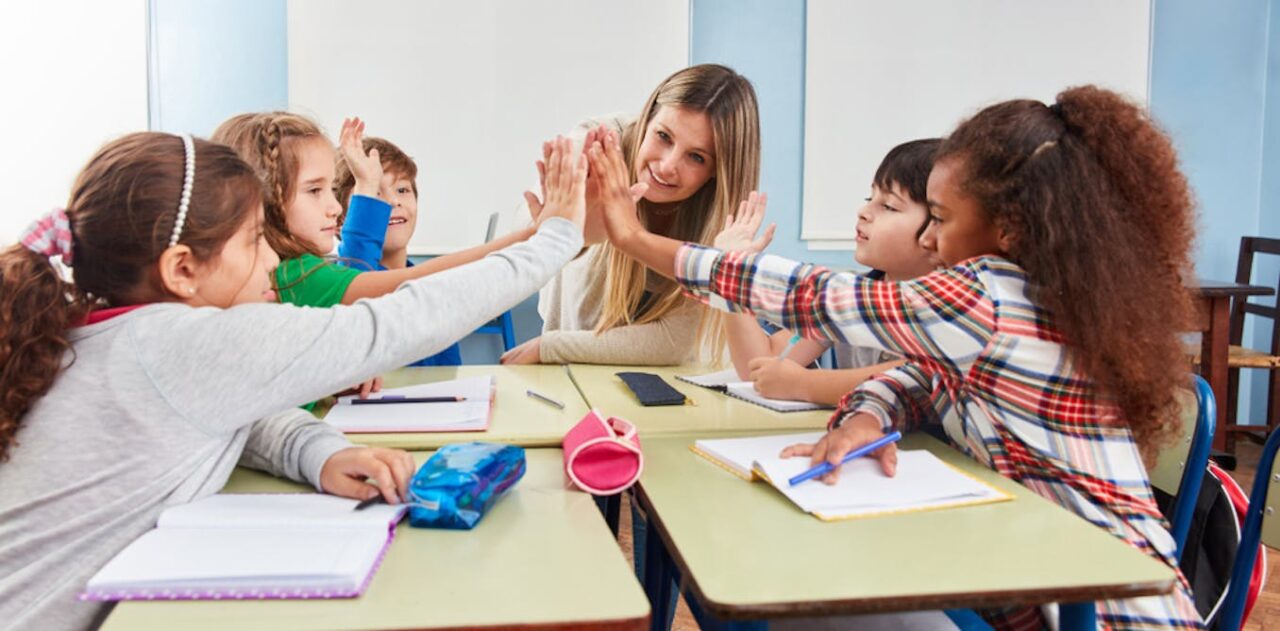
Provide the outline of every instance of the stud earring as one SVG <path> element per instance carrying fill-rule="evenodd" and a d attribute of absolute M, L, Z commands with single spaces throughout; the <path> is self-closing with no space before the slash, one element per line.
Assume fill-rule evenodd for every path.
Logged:
<path fill-rule="evenodd" d="M 194 296 L 196 293 L 196 288 L 192 287 L 188 289 L 188 294 Z"/>

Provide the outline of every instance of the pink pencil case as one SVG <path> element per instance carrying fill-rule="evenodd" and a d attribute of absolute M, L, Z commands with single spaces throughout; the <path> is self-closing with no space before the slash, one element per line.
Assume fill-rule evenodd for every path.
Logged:
<path fill-rule="evenodd" d="M 643 466 L 643 456 L 635 426 L 626 420 L 614 417 L 604 418 L 597 410 L 592 410 L 565 435 L 562 444 L 566 474 L 577 487 L 594 495 L 613 495 L 630 487 L 639 479 Z"/>

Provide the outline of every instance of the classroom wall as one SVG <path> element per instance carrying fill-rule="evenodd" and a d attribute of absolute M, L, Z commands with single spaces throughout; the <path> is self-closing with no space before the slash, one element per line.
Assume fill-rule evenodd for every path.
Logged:
<path fill-rule="evenodd" d="M 1267 63 L 1266 70 L 1266 96 L 1264 112 L 1261 190 L 1257 228 L 1254 234 L 1280 239 L 1280 9 L 1275 2 L 1269 2 Z M 1266 374 L 1262 371 L 1250 371 L 1248 380 L 1251 390 L 1249 398 L 1252 419 L 1261 422 L 1266 412 Z M 1280 257 L 1268 257 L 1255 264 L 1253 282 L 1274 287 L 1280 277 Z M 1267 349 L 1272 333 L 1273 323 L 1253 318 L 1252 330 L 1246 331 L 1254 349 Z M 1258 300 L 1275 306 L 1278 297 Z"/>
<path fill-rule="evenodd" d="M 756 90 L 761 121 L 762 157 L 760 189 L 769 194 L 768 220 L 779 225 L 770 251 L 790 258 L 839 267 L 854 266 L 851 253 L 846 251 L 811 251 L 801 238 L 804 138 L 806 3 L 802 1 L 750 0 L 691 0 L 690 63 L 718 63 L 730 66 L 751 80 Z M 852 222 L 866 186 L 852 187 L 848 206 Z"/>
<path fill-rule="evenodd" d="M 1202 230 L 1196 252 L 1197 272 L 1204 277 L 1232 278 L 1241 234 L 1280 236 L 1280 44 L 1280 15 L 1269 0 L 1235 0 L 1228 11 L 1221 5 L 1190 0 L 1154 0 L 1152 10 L 1152 58 L 1150 100 L 1153 113 L 1172 135 L 1200 204 Z M 787 256 L 838 266 L 850 265 L 849 253 L 810 251 L 800 236 L 800 213 L 803 166 L 805 2 L 768 0 L 690 0 L 690 63 L 717 62 L 733 66 L 754 81 L 760 101 L 763 149 L 762 188 L 771 194 L 770 217 L 780 225 L 772 250 Z M 156 27 L 178 29 L 186 45 L 168 47 L 160 37 L 158 72 L 160 119 L 152 122 L 160 129 L 208 130 L 231 112 L 282 106 L 289 100 L 280 90 L 287 83 L 284 0 L 232 0 L 214 4 L 188 0 L 154 0 Z M 517 336 L 521 341 L 536 334 L 540 327 L 532 299 L 517 307 Z M 496 339 L 488 336 L 464 343 L 464 358 L 477 363 L 496 357 Z M 201 80 L 221 86 L 213 95 L 184 85 Z M 1253 387 L 1253 408 L 1261 410 L 1261 389 Z M 1248 331 L 1257 346 L 1267 331 L 1252 329 Z M 216 50 L 218 54 L 192 54 L 195 49 Z M 211 24 L 222 34 L 206 38 Z M 1263 278 L 1275 279 L 1274 265 Z"/>
<path fill-rule="evenodd" d="M 1263 0 L 1235 0 L 1226 11 L 1221 5 L 1190 0 L 1158 0 L 1154 1 L 1151 88 L 1151 111 L 1172 137 L 1199 204 L 1199 233 L 1195 256 L 1196 271 L 1201 277 L 1226 280 L 1234 278 L 1240 236 L 1259 234 L 1280 237 L 1280 117 L 1280 65 L 1280 41 L 1274 2 Z M 1260 371 L 1250 379 L 1243 379 L 1240 418 L 1259 420 L 1266 413 Z M 1251 324 L 1246 333 L 1255 348 L 1262 348 L 1262 335 L 1270 333 Z M 1273 266 L 1264 283 L 1276 281 Z"/>
<path fill-rule="evenodd" d="M 207 136 L 224 120 L 237 113 L 287 108 L 289 103 L 288 88 L 286 0 L 150 0 L 152 57 L 150 129 Z"/>
<path fill-rule="evenodd" d="M 101 145 L 126 133 L 147 128 L 147 72 L 146 5 L 141 2 L 102 2 L 94 0 L 52 0 L 45 2 L 0 2 L 0 85 L 6 90 L 0 101 L 0 117 L 8 123 L 4 134 L 6 150 L 0 153 L 0 186 L 5 192 L 5 202 L 0 208 L 0 244 L 14 244 L 22 231 L 40 215 L 65 204 L 76 175 Z"/>

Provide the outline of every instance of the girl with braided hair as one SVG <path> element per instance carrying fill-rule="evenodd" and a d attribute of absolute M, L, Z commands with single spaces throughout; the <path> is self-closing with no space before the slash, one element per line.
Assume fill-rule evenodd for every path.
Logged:
<path fill-rule="evenodd" d="M 558 144 L 547 167 L 546 204 L 538 230 L 531 238 L 452 272 L 405 282 L 399 291 L 352 306 L 315 309 L 276 304 L 270 276 L 279 259 L 264 237 L 263 187 L 254 170 L 226 146 L 160 133 L 135 133 L 105 145 L 78 176 L 65 210 L 56 210 L 35 223 L 17 244 L 0 252 L 0 619 L 6 627 L 25 629 L 96 629 L 110 607 L 75 599 L 88 579 L 129 543 L 153 527 L 162 509 L 218 493 L 238 464 L 309 484 L 324 492 L 363 500 L 377 494 L 396 504 L 407 490 L 415 464 L 405 451 L 352 446 L 343 435 L 295 406 L 437 351 L 532 294 L 581 249 L 585 209 L 585 162 L 572 163 L 567 141 Z M 72 265 L 73 282 L 64 281 L 51 262 L 54 257 Z"/>
<path fill-rule="evenodd" d="M 335 194 L 336 155 L 333 147 L 315 122 L 296 114 L 280 111 L 237 115 L 220 124 L 210 139 L 229 146 L 257 170 L 264 183 L 265 234 L 268 242 L 282 260 L 275 274 L 280 302 L 322 307 L 353 303 L 360 299 L 383 295 L 396 289 L 401 283 L 466 264 L 532 236 L 534 227 L 526 227 L 485 244 L 402 269 L 365 271 L 344 266 L 325 259 L 333 251 L 339 218 L 343 210 Z M 343 158 L 355 177 L 346 224 L 370 225 L 368 214 L 379 215 L 384 226 L 391 218 L 390 194 L 379 190 L 388 187 L 376 149 L 367 154 L 362 149 L 363 124 L 357 120 L 344 122 L 340 138 Z M 370 246 L 381 252 L 382 241 Z"/>

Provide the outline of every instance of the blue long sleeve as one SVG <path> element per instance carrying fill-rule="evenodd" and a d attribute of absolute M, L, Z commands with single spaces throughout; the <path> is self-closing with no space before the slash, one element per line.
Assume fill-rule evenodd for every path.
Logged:
<path fill-rule="evenodd" d="M 341 234 L 341 243 L 339 247 L 339 263 L 362 270 L 377 270 L 382 269 L 381 263 L 386 232 L 392 209 L 391 205 L 379 199 L 361 195 L 352 195 Z"/>

